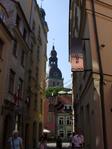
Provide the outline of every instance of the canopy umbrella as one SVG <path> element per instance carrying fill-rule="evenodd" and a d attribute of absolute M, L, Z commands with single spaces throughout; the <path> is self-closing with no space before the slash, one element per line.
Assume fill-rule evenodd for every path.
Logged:
<path fill-rule="evenodd" d="M 65 91 L 59 91 L 58 94 L 60 95 L 67 94 L 67 92 Z"/>
<path fill-rule="evenodd" d="M 43 133 L 50 133 L 50 130 L 46 129 L 43 129 Z"/>

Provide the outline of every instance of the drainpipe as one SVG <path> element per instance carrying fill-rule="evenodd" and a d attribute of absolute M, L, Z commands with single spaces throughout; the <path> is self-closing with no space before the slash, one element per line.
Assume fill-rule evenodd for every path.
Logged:
<path fill-rule="evenodd" d="M 104 92 L 103 81 L 104 83 L 103 71 L 101 58 L 100 51 L 100 47 L 98 35 L 97 25 L 96 20 L 95 11 L 94 0 L 91 0 L 92 6 L 92 12 L 93 18 L 94 28 L 96 40 L 96 45 L 98 60 L 99 64 L 99 68 L 100 80 L 100 95 L 101 103 L 102 117 L 102 123 L 103 133 L 103 137 L 104 149 L 108 149 L 107 140 L 106 124 L 106 122 L 105 110 L 104 97 Z"/>

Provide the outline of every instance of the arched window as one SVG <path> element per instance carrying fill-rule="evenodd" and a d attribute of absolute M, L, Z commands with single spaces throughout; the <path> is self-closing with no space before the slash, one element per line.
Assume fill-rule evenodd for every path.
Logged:
<path fill-rule="evenodd" d="M 2 19 L 4 23 L 6 20 L 7 17 L 8 19 L 8 14 L 6 10 L 2 4 L 0 4 L 0 19 Z"/>
<path fill-rule="evenodd" d="M 59 125 L 63 125 L 64 123 L 64 117 L 59 117 L 58 122 Z"/>

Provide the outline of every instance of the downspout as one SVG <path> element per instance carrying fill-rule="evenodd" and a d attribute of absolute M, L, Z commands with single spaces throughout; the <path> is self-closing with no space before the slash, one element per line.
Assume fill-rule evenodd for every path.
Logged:
<path fill-rule="evenodd" d="M 91 0 L 92 6 L 92 12 L 93 18 L 94 28 L 96 40 L 96 45 L 98 60 L 99 64 L 99 68 L 100 82 L 100 97 L 101 103 L 102 117 L 102 123 L 103 133 L 103 137 L 104 149 L 108 149 L 107 140 L 106 124 L 106 122 L 105 110 L 104 99 L 104 92 L 103 81 L 104 83 L 103 71 L 101 58 L 100 51 L 100 47 L 98 35 L 97 25 L 96 20 L 95 11 L 94 0 Z"/>

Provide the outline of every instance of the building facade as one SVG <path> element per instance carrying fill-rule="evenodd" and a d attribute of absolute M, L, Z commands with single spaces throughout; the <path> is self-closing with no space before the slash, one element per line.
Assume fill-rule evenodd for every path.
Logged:
<path fill-rule="evenodd" d="M 1 28 L 2 37 L 1 35 L 1 41 L 5 44 L 1 44 L 4 46 L 2 47 L 1 48 L 1 60 L 2 58 L 1 65 L 1 86 L 1 93 L 0 91 L 2 113 L 1 114 L 1 119 L 0 123 L 1 125 L 1 129 L 0 131 L 2 135 L 0 147 L 1 146 L 2 149 L 7 144 L 7 140 L 8 138 L 11 134 L 13 129 L 17 129 L 20 130 L 20 134 L 23 135 L 23 112 L 24 94 L 25 88 L 24 90 L 25 85 L 26 65 L 27 56 L 30 49 L 28 42 L 28 35 L 30 33 L 30 29 L 19 4 L 13 1 L 0 1 L 1 10 L 0 14 L 1 18 L 1 24 L 4 24 L 5 29 L 10 33 L 13 38 L 11 39 L 9 43 L 5 41 L 5 35 L 7 40 L 8 36 L 7 35 Z M 20 16 L 21 20 L 18 20 Z M 26 30 L 28 34 L 26 34 L 25 31 Z"/>
<path fill-rule="evenodd" d="M 73 131 L 73 127 L 72 112 L 72 98 L 71 96 L 73 95 L 64 94 L 66 95 L 60 95 L 57 100 L 59 101 L 57 102 L 61 101 L 63 105 L 63 106 L 64 107 L 59 110 L 58 111 L 56 114 L 57 119 L 56 126 L 57 133 L 56 134 L 62 137 L 63 141 L 64 141 L 68 142 L 70 138 L 70 134 L 71 135 Z"/>
<path fill-rule="evenodd" d="M 48 29 L 47 24 L 45 20 L 45 11 L 41 8 L 39 8 L 37 2 L 32 0 L 27 3 L 26 1 L 6 0 L 0 0 L 0 47 L 1 45 L 0 52 L 0 109 L 1 113 L 0 120 L 0 133 L 2 137 L 0 143 L 0 148 L 4 148 L 8 138 L 11 134 L 13 129 L 18 129 L 20 132 L 20 134 L 23 138 L 25 144 L 25 148 L 30 148 L 37 147 L 39 142 L 39 136 L 42 132 L 43 122 L 43 105 L 45 85 L 46 65 L 46 55 L 47 35 Z M 26 4 L 28 4 L 27 11 L 25 10 Z"/>
<path fill-rule="evenodd" d="M 20 0 L 20 4 L 23 9 L 27 20 L 28 20 L 30 27 L 32 31 L 30 36 L 31 40 L 31 47 L 32 49 L 30 53 L 29 54 L 29 68 L 28 70 L 29 74 L 27 83 L 28 89 L 26 96 L 26 100 L 27 98 L 29 102 L 25 105 L 25 107 L 27 115 L 25 115 L 25 120 L 26 118 L 25 125 L 25 131 L 24 133 L 26 137 L 25 138 L 26 143 L 24 144 L 27 144 L 26 148 L 31 147 L 37 147 L 39 142 L 40 136 L 42 135 L 43 125 L 43 104 L 45 97 L 44 95 L 45 91 L 46 66 L 47 54 L 47 36 L 48 28 L 47 24 L 45 20 L 45 12 L 43 8 L 40 8 L 35 0 L 29 0 L 26 5 L 26 2 L 27 1 L 24 1 Z M 27 4 L 28 6 L 29 9 L 25 9 Z M 29 136 L 28 134 L 29 131 Z"/>
<path fill-rule="evenodd" d="M 56 138 L 59 134 L 62 137 L 63 141 L 69 141 L 69 138 L 73 131 L 73 127 L 72 106 L 72 95 L 68 95 L 67 93 L 65 94 L 49 97 L 45 100 L 44 107 L 44 128 L 49 130 L 51 132 L 48 135 L 48 141 L 52 141 L 51 140 L 55 141 Z"/>
<path fill-rule="evenodd" d="M 112 108 L 111 95 L 112 72 L 110 66 L 112 62 L 110 57 L 111 53 L 111 41 L 112 33 L 111 29 L 112 23 L 112 14 L 111 16 L 112 8 L 112 4 L 111 0 L 106 1 L 102 0 L 96 0 L 98 1 L 90 0 L 83 1 L 77 0 L 75 1 L 71 0 L 69 10 L 69 59 L 73 68 L 73 80 L 74 102 L 75 114 L 76 128 L 79 127 L 83 130 L 85 137 L 85 148 L 90 149 L 111 149 L 112 147 L 111 141 L 112 129 L 111 106 Z M 83 69 L 80 61 L 80 53 L 83 57 Z M 76 56 L 78 61 L 75 60 Z"/>

